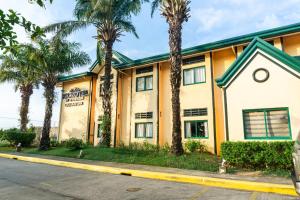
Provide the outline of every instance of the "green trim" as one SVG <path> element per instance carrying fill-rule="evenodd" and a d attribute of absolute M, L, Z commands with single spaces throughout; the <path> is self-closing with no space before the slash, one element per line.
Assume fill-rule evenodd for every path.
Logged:
<path fill-rule="evenodd" d="M 152 91 L 153 89 L 153 75 L 148 75 L 150 76 L 146 76 L 136 77 L 136 92 L 137 92 Z M 151 77 L 152 79 L 152 88 L 150 89 L 146 89 L 146 79 Z M 144 86 L 143 90 L 138 90 L 138 79 L 144 79 Z"/>
<path fill-rule="evenodd" d="M 153 122 L 139 122 L 135 123 L 135 138 L 140 139 L 144 138 L 147 139 L 153 139 Z M 150 137 L 146 137 L 146 131 L 145 127 L 147 126 L 144 126 L 144 130 L 143 135 L 145 136 L 141 137 L 137 137 L 137 125 L 139 125 L 140 124 L 152 124 L 152 136 Z"/>
<path fill-rule="evenodd" d="M 96 76 L 96 74 L 92 72 L 84 72 L 82 73 L 74 74 L 66 76 L 59 76 L 58 78 L 58 82 L 64 82 L 78 79 L 84 77 Z"/>
<path fill-rule="evenodd" d="M 263 40 L 259 38 L 255 38 L 245 50 L 238 58 L 229 68 L 224 74 L 222 77 L 217 79 L 216 81 L 218 86 L 221 87 L 225 86 L 231 79 L 247 61 L 253 54 L 257 49 L 259 49 L 278 60 L 285 64 L 294 70 L 300 73 L 300 62 L 296 59 L 295 58 L 290 56 L 284 52 L 271 45 Z"/>
<path fill-rule="evenodd" d="M 191 85 L 200 84 L 206 83 L 206 68 L 205 66 L 201 66 L 199 67 L 195 67 L 191 68 L 183 69 L 183 86 L 187 86 Z M 185 78 L 184 74 L 186 70 L 187 71 L 191 70 L 196 71 L 194 70 L 198 68 L 204 68 L 205 80 L 201 82 L 196 82 L 188 84 L 185 84 L 185 80 L 184 76 Z M 194 71 L 194 82 L 196 79 L 196 74 Z"/>
<path fill-rule="evenodd" d="M 212 50 L 228 47 L 235 45 L 238 45 L 250 42 L 256 37 L 261 37 L 259 38 L 265 39 L 293 33 L 298 32 L 300 31 L 300 23 L 295 23 L 297 24 L 293 24 L 266 30 L 252 33 L 235 37 L 214 42 L 196 46 L 189 48 L 183 49 L 182 51 L 182 55 L 185 56 L 200 53 L 206 52 Z M 150 64 L 156 62 L 165 61 L 169 59 L 170 55 L 169 53 L 164 53 L 166 54 L 162 54 L 150 57 L 135 60 L 131 62 L 117 65 L 116 64 L 115 68 L 120 69 L 124 69 L 132 67 L 136 67 L 141 65 Z"/>
<path fill-rule="evenodd" d="M 292 138 L 292 132 L 291 128 L 290 117 L 289 108 L 287 107 L 280 107 L 276 108 L 268 108 L 250 109 L 246 109 L 242 110 L 243 124 L 244 134 L 244 138 L 247 140 L 291 140 Z M 268 111 L 287 111 L 288 119 L 289 136 L 285 136 L 273 137 L 268 136 L 269 133 L 267 125 L 267 115 L 266 117 Z M 266 133 L 266 137 L 251 137 L 247 136 L 248 132 L 247 134 L 246 127 L 244 117 L 244 113 L 248 113 L 251 112 L 264 112 L 264 124 Z"/>
<path fill-rule="evenodd" d="M 184 135 L 185 139 L 209 139 L 209 135 L 208 124 L 208 120 L 188 120 L 184 121 Z M 206 122 L 207 124 L 207 136 L 203 137 L 194 137 L 190 136 L 192 137 L 187 137 L 186 134 L 186 123 L 190 123 L 192 122 Z"/>
<path fill-rule="evenodd" d="M 115 56 L 116 60 L 120 63 L 114 63 L 114 65 L 122 64 L 132 62 L 133 60 L 117 51 L 113 50 L 113 56 Z M 91 71 L 95 70 L 94 69 L 98 64 L 99 63 L 98 60 L 96 60 L 89 69 Z"/>

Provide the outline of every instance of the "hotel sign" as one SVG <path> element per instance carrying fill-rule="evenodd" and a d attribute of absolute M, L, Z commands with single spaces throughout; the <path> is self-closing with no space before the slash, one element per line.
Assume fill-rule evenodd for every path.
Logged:
<path fill-rule="evenodd" d="M 65 107 L 69 107 L 80 106 L 84 105 L 84 100 L 85 96 L 88 96 L 88 90 L 83 90 L 79 88 L 73 88 L 75 89 L 71 89 L 68 93 L 63 93 L 62 98 L 66 103 L 65 102 Z"/>

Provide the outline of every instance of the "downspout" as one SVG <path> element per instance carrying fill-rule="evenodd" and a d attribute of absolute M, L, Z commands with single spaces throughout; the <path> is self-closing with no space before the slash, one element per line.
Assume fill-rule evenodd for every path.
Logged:
<path fill-rule="evenodd" d="M 62 81 L 61 99 L 60 108 L 59 123 L 58 135 L 57 136 L 57 140 L 58 142 L 60 137 L 61 131 L 61 124 L 62 112 L 63 98 L 64 88 L 64 84 Z"/>
<path fill-rule="evenodd" d="M 118 116 L 118 100 L 119 102 L 118 95 L 119 90 L 118 92 L 119 77 L 119 73 L 117 70 L 116 83 L 116 112 L 115 123 L 114 138 L 114 147 L 116 147 L 116 134 L 117 130 Z"/>
<path fill-rule="evenodd" d="M 132 91 L 133 77 L 133 69 L 131 69 L 131 83 L 130 88 L 131 86 L 130 97 L 130 124 L 129 128 L 130 126 L 129 141 L 129 145 L 131 142 L 131 137 L 132 133 L 131 135 L 132 129 L 131 125 L 132 123 Z"/>
<path fill-rule="evenodd" d="M 214 137 L 214 153 L 217 154 L 217 142 L 216 139 L 217 141 L 216 133 L 217 135 L 216 130 L 216 119 L 215 104 L 215 100 L 214 83 L 214 78 L 213 73 L 214 75 L 213 62 L 213 55 L 211 50 L 210 53 L 210 60 L 211 82 L 212 98 L 213 117 L 213 121 Z"/>
<path fill-rule="evenodd" d="M 229 137 L 228 124 L 228 114 L 227 101 L 227 97 L 226 88 L 222 88 L 222 89 L 224 96 L 224 107 L 225 123 L 226 139 L 226 141 L 229 141 Z"/>
<path fill-rule="evenodd" d="M 87 129 L 88 127 L 87 131 L 88 135 L 87 133 L 87 141 L 89 144 L 90 132 L 90 128 L 91 112 L 91 106 L 93 95 L 93 78 L 95 77 L 92 77 L 90 81 L 90 88 L 89 88 L 91 92 L 90 93 L 89 99 L 88 112 L 88 119 L 87 121 L 88 125 Z"/>
<path fill-rule="evenodd" d="M 159 124 L 160 126 L 159 121 L 160 121 L 159 114 L 159 108 L 160 110 L 159 103 L 159 95 L 160 97 L 159 83 L 160 79 L 159 81 L 159 76 L 160 66 L 158 62 L 157 65 L 157 140 L 156 142 L 158 146 L 159 144 Z"/>

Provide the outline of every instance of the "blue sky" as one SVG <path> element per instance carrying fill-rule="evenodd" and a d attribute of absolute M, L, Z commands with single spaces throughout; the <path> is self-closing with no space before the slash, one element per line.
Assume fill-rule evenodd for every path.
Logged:
<path fill-rule="evenodd" d="M 300 22 L 300 0 L 249 0 L 245 1 L 241 0 L 212 0 L 208 1 L 196 0 L 192 0 L 191 7 L 191 17 L 188 22 L 184 24 L 183 37 L 183 47 L 189 47 L 230 37 L 284 25 Z M 168 50 L 168 27 L 163 17 L 161 17 L 157 11 L 152 19 L 150 16 L 150 8 L 149 4 L 145 4 L 140 14 L 132 19 L 136 27 L 140 38 L 138 39 L 131 35 L 125 34 L 121 39 L 121 41 L 115 44 L 114 49 L 134 59 L 141 58 L 167 52 Z M 38 25 L 43 26 L 53 23 L 71 19 L 75 2 L 75 0 L 54 0 L 53 5 L 47 5 L 45 9 L 39 7 L 28 3 L 28 0 L 0 0 L 0 7 L 5 10 L 14 9 L 30 20 Z M 15 91 L 12 83 L 0 84 L 0 128 L 18 127 L 18 116 L 20 101 L 20 93 Z M 34 91 L 30 104 L 30 115 L 31 123 L 35 125 L 42 125 L 44 114 L 45 101 L 42 95 L 43 91 L 41 87 L 40 89 Z M 76 41 L 82 43 L 82 50 L 86 51 L 94 61 L 95 57 L 96 40 L 92 38 L 95 34 L 95 29 L 91 27 L 85 30 L 80 31 L 70 36 L 70 40 Z M 59 97 L 54 105 L 53 126 L 58 126 L 59 110 Z M 21 28 L 17 28 L 18 37 L 20 42 L 29 42 L 28 37 Z M 80 72 L 88 70 L 88 66 L 84 66 L 74 70 L 74 73 Z M 56 94 L 60 94 L 59 88 Z"/>

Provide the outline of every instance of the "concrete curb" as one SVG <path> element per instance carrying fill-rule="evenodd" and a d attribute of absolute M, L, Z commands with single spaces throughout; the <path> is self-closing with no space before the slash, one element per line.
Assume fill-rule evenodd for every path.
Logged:
<path fill-rule="evenodd" d="M 208 186 L 224 188 L 259 192 L 274 193 L 278 194 L 285 195 L 297 196 L 293 185 L 288 185 L 247 181 L 233 180 L 206 177 L 192 176 L 177 174 L 166 173 L 156 172 L 137 170 L 125 169 L 110 167 L 93 165 L 78 163 L 62 161 L 46 159 L 8 154 L 4 154 L 0 153 L 0 157 L 4 158 L 24 161 L 51 165 L 70 168 L 86 170 L 97 172 L 107 173 L 137 177 L 170 181 L 185 183 L 189 183 Z"/>

